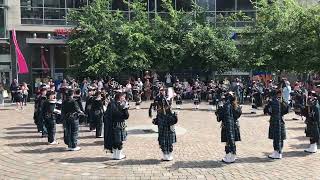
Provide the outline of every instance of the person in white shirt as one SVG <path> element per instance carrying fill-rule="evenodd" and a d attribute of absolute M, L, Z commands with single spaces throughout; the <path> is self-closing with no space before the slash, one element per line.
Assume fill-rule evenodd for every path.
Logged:
<path fill-rule="evenodd" d="M 172 77 L 170 73 L 167 73 L 165 77 L 166 81 L 166 86 L 168 86 L 168 87 L 172 85 L 171 77 L 172 79 Z"/>
<path fill-rule="evenodd" d="M 291 97 L 290 92 L 291 94 L 291 88 L 290 83 L 289 81 L 285 81 L 285 87 L 283 89 L 283 95 L 282 93 L 283 97 L 283 100 L 288 104 L 290 104 Z"/>

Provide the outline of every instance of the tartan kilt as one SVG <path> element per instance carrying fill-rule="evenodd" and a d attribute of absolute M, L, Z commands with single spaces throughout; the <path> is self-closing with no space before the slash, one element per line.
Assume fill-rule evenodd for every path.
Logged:
<path fill-rule="evenodd" d="M 173 129 L 172 131 L 173 128 L 170 128 L 170 126 L 166 126 L 164 127 L 158 126 L 159 130 L 159 135 L 158 137 L 159 145 L 162 146 L 168 147 L 177 142 L 176 133 Z"/>
<path fill-rule="evenodd" d="M 115 127 L 117 128 L 113 128 L 113 143 L 116 144 L 122 143 L 122 142 L 127 140 L 127 131 L 123 128 Z"/>
<path fill-rule="evenodd" d="M 309 122 L 308 121 L 307 126 L 305 130 L 306 136 L 309 137 L 317 139 L 320 139 L 320 124 L 316 122 Z"/>
<path fill-rule="evenodd" d="M 234 128 L 234 132 L 232 132 L 233 134 L 234 141 L 241 141 L 240 129 L 238 125 L 235 125 Z M 227 131 L 225 127 L 222 127 L 221 130 L 221 142 L 228 142 L 228 138 Z"/>
<path fill-rule="evenodd" d="M 271 139 L 279 138 L 281 140 L 285 140 L 286 138 L 286 132 L 285 125 L 282 121 L 281 123 L 280 132 L 276 129 L 279 129 L 276 124 L 270 122 L 269 131 L 268 138 Z"/>

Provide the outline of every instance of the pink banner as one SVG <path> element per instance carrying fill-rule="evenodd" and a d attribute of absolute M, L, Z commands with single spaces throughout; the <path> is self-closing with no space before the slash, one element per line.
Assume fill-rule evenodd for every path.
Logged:
<path fill-rule="evenodd" d="M 16 54 L 17 58 L 17 62 L 19 70 L 18 73 L 21 74 L 27 74 L 29 72 L 28 69 L 25 58 L 24 57 L 19 47 L 19 45 L 16 38 L 16 33 L 15 29 L 13 29 L 12 34 L 12 36 L 15 47 Z"/>

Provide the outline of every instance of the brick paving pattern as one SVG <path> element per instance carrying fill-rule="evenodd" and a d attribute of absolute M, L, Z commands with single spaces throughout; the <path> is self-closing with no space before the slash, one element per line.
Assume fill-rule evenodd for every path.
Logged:
<path fill-rule="evenodd" d="M 147 103 L 143 103 L 141 110 L 130 110 L 130 118 L 127 125 L 131 128 L 128 140 L 123 147 L 127 158 L 121 161 L 115 161 L 111 159 L 111 153 L 107 154 L 103 149 L 103 139 L 94 139 L 94 132 L 89 132 L 87 127 L 81 126 L 79 139 L 82 150 L 77 152 L 69 152 L 65 150 L 61 125 L 57 125 L 57 138 L 60 144 L 55 146 L 47 145 L 47 138 L 41 138 L 33 122 L 33 109 L 31 104 L 23 111 L 15 111 L 13 107 L 0 108 L 0 179 L 106 179 L 291 179 L 320 179 L 320 152 L 315 154 L 308 154 L 303 152 L 304 148 L 308 147 L 309 140 L 305 138 L 304 129 L 305 125 L 303 121 L 292 113 L 285 116 L 288 138 L 285 142 L 283 160 L 271 160 L 266 157 L 273 150 L 271 140 L 267 140 L 269 116 L 263 116 L 261 109 L 255 114 L 250 114 L 249 105 L 243 108 L 244 113 L 240 119 L 242 142 L 237 143 L 238 157 L 236 163 L 228 165 L 221 162 L 224 152 L 224 144 L 220 143 L 220 126 L 213 112 L 207 110 L 208 106 L 204 102 L 198 111 L 192 111 L 192 104 L 184 105 L 184 109 L 179 111 L 179 121 L 177 126 L 185 131 L 178 136 L 178 142 L 174 147 L 174 162 L 162 162 L 156 136 L 140 135 L 134 134 L 142 132 L 133 127 L 143 127 L 152 125 L 147 115 Z M 300 120 L 292 120 L 293 116 Z"/>

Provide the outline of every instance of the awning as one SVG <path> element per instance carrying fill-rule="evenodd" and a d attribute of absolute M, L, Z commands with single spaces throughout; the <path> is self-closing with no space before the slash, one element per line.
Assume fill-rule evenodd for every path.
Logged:
<path fill-rule="evenodd" d="M 26 43 L 29 44 L 47 45 L 65 45 L 67 41 L 66 39 L 55 39 L 39 38 L 26 38 Z"/>

